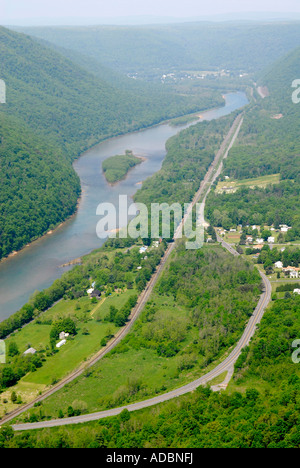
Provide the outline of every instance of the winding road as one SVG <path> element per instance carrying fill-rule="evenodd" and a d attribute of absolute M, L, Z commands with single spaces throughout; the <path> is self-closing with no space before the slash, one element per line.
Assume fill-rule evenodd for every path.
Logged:
<path fill-rule="evenodd" d="M 235 347 L 221 364 L 217 366 L 211 371 L 194 381 L 184 386 L 153 398 L 121 407 L 99 412 L 68 418 L 30 423 L 16 424 L 11 427 L 16 431 L 21 431 L 88 422 L 120 414 L 124 409 L 134 411 L 153 406 L 191 392 L 225 372 L 232 372 L 233 367 L 243 348 L 248 345 L 256 329 L 271 298 L 271 284 L 264 274 L 260 272 L 264 286 L 264 290 L 257 306 L 245 329 L 244 333 Z M 145 289 L 139 297 L 138 302 L 131 315 L 127 324 L 111 341 L 106 347 L 102 349 L 88 362 L 35 400 L 6 416 L 1 420 L 1 424 L 7 423 L 25 411 L 33 407 L 35 403 L 39 402 L 51 395 L 79 376 L 87 369 L 92 366 L 101 359 L 109 352 L 127 335 L 146 304 L 159 277 L 176 245 L 174 241 L 168 247 L 156 271 Z M 235 120 L 218 152 L 190 206 L 190 211 L 197 202 L 202 201 L 202 208 L 214 182 L 221 172 L 223 161 L 227 156 L 239 133 L 243 120 L 243 114 L 240 114 Z M 232 246 L 218 237 L 218 242 L 233 255 L 238 256 L 239 254 Z M 175 234 L 174 239 L 175 241 L 186 220 L 185 216 Z M 200 216 L 204 216 L 203 208 Z"/>

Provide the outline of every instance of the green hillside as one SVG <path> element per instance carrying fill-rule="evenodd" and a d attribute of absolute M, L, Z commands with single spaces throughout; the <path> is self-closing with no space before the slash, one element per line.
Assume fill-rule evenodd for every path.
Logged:
<path fill-rule="evenodd" d="M 35 133 L 26 125 L 20 123 L 17 119 L 0 112 L 0 240 L 0 259 L 13 251 L 21 249 L 24 245 L 42 235 L 47 231 L 63 221 L 74 212 L 80 191 L 79 179 L 60 148 L 46 141 Z"/>
<path fill-rule="evenodd" d="M 55 51 L 24 35 L 0 27 L 0 44 L 1 76 L 7 84 L 7 101 L 6 112 L 22 118 L 34 129 L 54 138 L 66 147 L 73 158 L 80 152 L 103 139 L 157 123 L 164 119 L 203 109 L 222 102 L 220 96 L 213 97 L 212 93 L 203 100 L 199 97 L 195 99 L 163 92 L 157 88 L 145 93 L 141 87 L 134 93 L 114 87 L 110 82 L 95 76 Z"/>

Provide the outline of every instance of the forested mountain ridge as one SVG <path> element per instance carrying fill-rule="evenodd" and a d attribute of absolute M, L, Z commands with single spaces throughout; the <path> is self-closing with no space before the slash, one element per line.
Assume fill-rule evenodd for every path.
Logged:
<path fill-rule="evenodd" d="M 0 112 L 0 259 L 13 251 L 17 251 L 29 242 L 34 240 L 63 221 L 74 212 L 80 191 L 80 183 L 78 177 L 67 160 L 62 150 L 57 146 L 46 141 L 17 119 Z"/>
<path fill-rule="evenodd" d="M 264 69 L 278 58 L 300 45 L 300 22 L 270 23 L 212 23 L 196 22 L 169 25 L 127 26 L 62 27 L 32 28 L 15 28 L 60 46 L 68 48 L 89 56 L 107 66 L 125 73 L 140 73 L 144 76 L 150 77 L 156 68 L 170 73 L 173 69 L 190 70 L 209 70 L 213 67 L 238 70 L 243 69 L 250 73 Z"/>
<path fill-rule="evenodd" d="M 30 37 L 0 27 L 0 41 L 1 76 L 7 86 L 7 104 L 5 108 L 7 113 L 20 117 L 32 127 L 64 145 L 74 158 L 85 149 L 106 138 L 154 124 L 168 118 L 203 109 L 222 102 L 218 95 L 215 99 L 212 93 L 204 100 L 199 97 L 193 100 L 185 96 L 174 95 L 174 93 L 161 92 L 157 96 L 158 88 L 154 92 L 145 94 L 141 87 L 135 94 L 117 88 L 108 82 L 100 79 L 54 50 L 46 47 Z"/>
<path fill-rule="evenodd" d="M 196 97 L 182 96 L 151 88 L 144 92 L 140 83 L 137 91 L 127 90 L 125 86 L 116 87 L 111 83 L 89 72 L 54 50 L 25 35 L 0 27 L 0 78 L 6 82 L 6 104 L 0 105 L 0 130 L 1 174 L 0 197 L 1 202 L 0 247 L 0 259 L 42 235 L 74 213 L 80 189 L 79 181 L 71 165 L 72 161 L 86 149 L 107 138 L 155 124 L 165 119 L 207 108 L 224 104 L 220 93 L 206 92 Z M 103 72 L 108 80 L 111 75 L 107 72 Z"/>

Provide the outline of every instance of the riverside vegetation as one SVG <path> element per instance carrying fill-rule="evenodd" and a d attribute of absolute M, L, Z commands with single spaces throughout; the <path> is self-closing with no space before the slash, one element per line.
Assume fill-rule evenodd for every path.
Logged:
<path fill-rule="evenodd" d="M 102 164 L 102 168 L 106 179 L 109 183 L 113 184 L 123 179 L 127 175 L 128 171 L 134 167 L 142 162 L 142 159 L 137 157 L 133 155 L 132 151 L 126 150 L 125 155 L 118 155 L 107 158 Z"/>

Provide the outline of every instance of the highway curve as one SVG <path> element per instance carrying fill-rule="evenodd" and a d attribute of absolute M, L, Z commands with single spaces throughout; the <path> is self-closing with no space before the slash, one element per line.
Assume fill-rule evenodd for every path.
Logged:
<path fill-rule="evenodd" d="M 247 325 L 245 330 L 237 345 L 225 360 L 214 369 L 198 379 L 182 387 L 150 399 L 113 409 L 75 417 L 25 424 L 18 424 L 12 426 L 14 430 L 19 431 L 46 428 L 71 424 L 75 424 L 98 420 L 104 418 L 118 415 L 125 409 L 132 411 L 136 411 L 156 405 L 196 390 L 199 386 L 204 385 L 226 371 L 230 371 L 240 354 L 242 349 L 248 345 L 256 329 L 256 325 L 260 322 L 264 312 L 271 298 L 271 287 L 270 283 L 264 274 L 261 274 L 265 289 L 255 310 Z"/>

